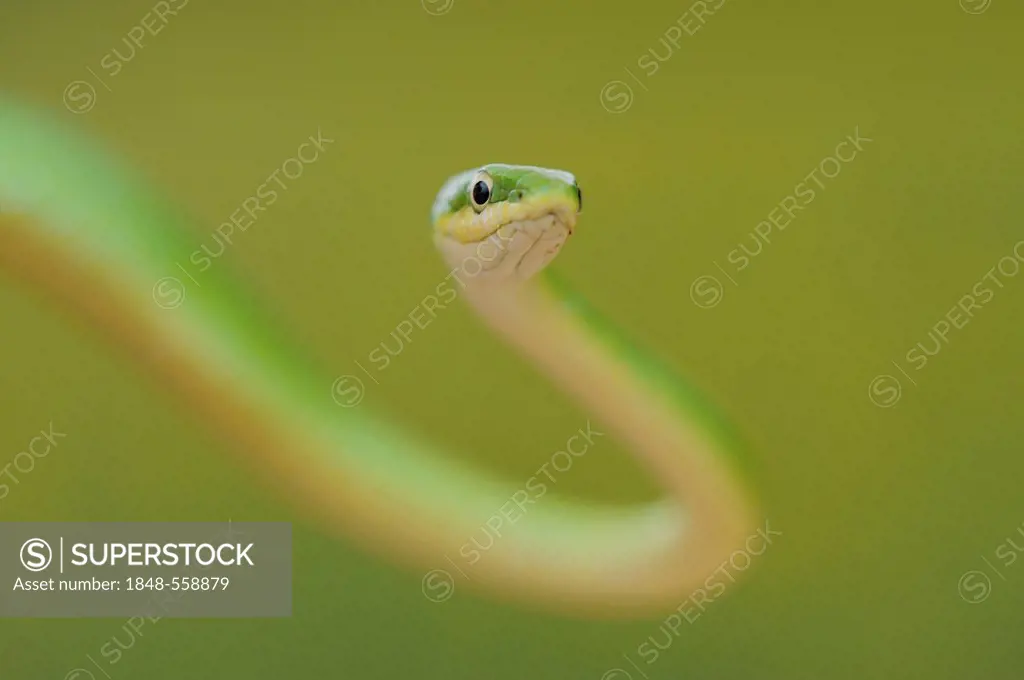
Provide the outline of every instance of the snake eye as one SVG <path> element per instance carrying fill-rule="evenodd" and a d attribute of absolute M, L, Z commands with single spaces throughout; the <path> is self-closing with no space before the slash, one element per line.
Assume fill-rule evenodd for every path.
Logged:
<path fill-rule="evenodd" d="M 473 179 L 470 190 L 471 200 L 474 209 L 478 212 L 482 211 L 491 198 L 493 186 L 493 181 L 490 175 L 485 172 L 479 172 Z"/>

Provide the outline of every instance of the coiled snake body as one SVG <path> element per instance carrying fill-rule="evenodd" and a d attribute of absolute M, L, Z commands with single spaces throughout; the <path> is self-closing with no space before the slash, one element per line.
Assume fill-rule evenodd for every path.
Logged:
<path fill-rule="evenodd" d="M 201 292 L 171 311 L 153 303 L 153 286 L 193 249 L 196 231 L 181 212 L 121 166 L 90 140 L 8 100 L 0 99 L 0 267 L 54 294 L 148 366 L 244 456 L 285 486 L 287 495 L 328 526 L 426 568 L 441 565 L 509 498 L 509 485 L 455 463 L 443 450 L 360 408 L 340 410 L 331 398 L 331 380 L 259 313 L 238 282 L 216 267 L 205 273 Z M 491 165 L 450 178 L 433 205 L 434 241 L 451 267 L 472 256 L 485 263 L 480 274 L 464 281 L 463 295 L 483 321 L 579 403 L 593 420 L 628 446 L 667 492 L 663 501 L 631 509 L 584 506 L 545 496 L 472 567 L 472 584 L 500 595 L 562 612 L 614 617 L 639 615 L 673 607 L 706 579 L 753 530 L 755 516 L 750 493 L 737 473 L 733 444 L 697 394 L 625 342 L 565 290 L 539 274 L 575 229 L 583 194 L 569 173 L 525 166 Z"/>

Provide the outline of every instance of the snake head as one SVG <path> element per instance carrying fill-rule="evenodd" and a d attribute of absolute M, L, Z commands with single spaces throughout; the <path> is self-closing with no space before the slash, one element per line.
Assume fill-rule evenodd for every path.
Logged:
<path fill-rule="evenodd" d="M 435 243 L 450 266 L 460 268 L 482 280 L 524 280 L 536 274 L 552 260 L 574 228 L 582 203 L 582 195 L 574 176 L 567 172 L 530 166 L 491 164 L 453 176 L 443 186 L 434 203 L 432 214 Z"/>

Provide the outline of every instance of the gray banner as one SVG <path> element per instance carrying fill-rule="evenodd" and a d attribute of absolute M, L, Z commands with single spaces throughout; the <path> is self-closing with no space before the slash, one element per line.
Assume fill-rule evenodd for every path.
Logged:
<path fill-rule="evenodd" d="M 240 617 L 286 617 L 292 614 L 292 558 L 291 525 L 283 523 L 0 523 L 0 618 L 96 617 L 129 616 L 157 618 Z"/>

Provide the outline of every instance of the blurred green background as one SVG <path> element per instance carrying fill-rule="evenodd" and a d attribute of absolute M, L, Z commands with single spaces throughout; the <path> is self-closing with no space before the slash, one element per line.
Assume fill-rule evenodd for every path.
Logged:
<path fill-rule="evenodd" d="M 1005 566 L 994 555 L 1024 524 L 1024 420 L 1021 416 L 1024 275 L 1001 279 L 1005 286 L 908 382 L 891 362 L 913 372 L 903 357 L 979 280 L 1024 237 L 1023 6 L 1011 0 L 725 3 L 650 76 L 640 67 L 691 3 L 496 2 L 358 3 L 347 9 L 324 1 L 191 0 L 111 78 L 100 62 L 154 6 L 150 1 L 7 3 L 0 11 L 0 86 L 105 140 L 213 231 L 317 128 L 337 141 L 220 260 L 249 279 L 281 324 L 341 375 L 375 348 L 446 273 L 429 240 L 428 210 L 440 183 L 457 170 L 495 161 L 562 167 L 577 173 L 587 198 L 577 236 L 555 266 L 601 310 L 709 392 L 752 444 L 764 514 L 784 536 L 646 668 L 635 652 L 661 622 L 587 622 L 539 615 L 461 591 L 441 605 L 423 598 L 419 573 L 393 567 L 308 523 L 274 487 L 261 481 L 133 363 L 39 297 L 2 278 L 0 466 L 50 422 L 68 437 L 0 502 L 0 520 L 282 520 L 295 522 L 294 618 L 262 621 L 163 620 L 151 626 L 107 673 L 113 678 L 597 678 L 633 658 L 651 678 L 1019 678 L 1024 664 L 1024 559 Z M 461 305 L 446 311 L 393 362 L 361 407 L 384 412 L 485 466 L 521 480 L 533 473 L 587 418 L 485 331 Z M 122 631 L 123 620 L 0 621 L 0 678 L 64 678 Z M 780 201 L 855 128 L 873 141 L 741 272 L 716 270 Z M 616 444 L 604 444 L 559 482 L 559 491 L 614 501 L 649 499 L 656 491 Z M 61 102 L 66 86 L 80 79 L 97 88 L 92 109 L 74 114 Z M 879 409 L 869 398 L 869 383 L 886 373 L 902 381 L 900 399 Z M 708 274 L 721 280 L 718 304 L 704 309 L 691 301 L 690 284 Z M 971 569 L 988 574 L 992 591 L 974 604 L 957 583 Z"/>

